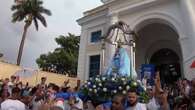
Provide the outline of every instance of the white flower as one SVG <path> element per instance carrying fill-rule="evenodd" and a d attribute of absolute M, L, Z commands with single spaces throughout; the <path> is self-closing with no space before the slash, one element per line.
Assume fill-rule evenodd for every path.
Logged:
<path fill-rule="evenodd" d="M 95 78 L 96 81 L 99 81 L 99 78 Z"/>
<path fill-rule="evenodd" d="M 115 81 L 115 78 L 110 79 L 113 81 Z"/>
<path fill-rule="evenodd" d="M 91 85 L 91 82 L 88 82 L 88 85 Z"/>
<path fill-rule="evenodd" d="M 101 87 L 102 85 L 102 83 L 97 84 Z"/>
<path fill-rule="evenodd" d="M 125 78 L 120 79 L 123 81 L 125 81 Z"/>
<path fill-rule="evenodd" d="M 113 90 L 113 93 L 117 93 L 117 90 Z"/>
<path fill-rule="evenodd" d="M 90 87 L 89 91 L 91 92 L 92 90 Z"/>
<path fill-rule="evenodd" d="M 107 88 L 103 88 L 103 91 L 106 92 L 107 92 Z"/>
<path fill-rule="evenodd" d="M 120 86 L 117 88 L 120 90 L 122 90 L 122 87 Z"/>
<path fill-rule="evenodd" d="M 126 90 L 129 90 L 130 88 L 130 86 L 128 84 L 126 87 Z"/>
<path fill-rule="evenodd" d="M 93 88 L 96 88 L 96 85 L 93 85 Z"/>
<path fill-rule="evenodd" d="M 123 85 L 126 85 L 128 83 L 125 81 L 124 80 Z"/>
<path fill-rule="evenodd" d="M 133 82 L 132 85 L 132 86 L 136 87 L 137 86 L 137 82 Z"/>
<path fill-rule="evenodd" d="M 94 93 L 97 93 L 97 89 L 94 89 Z"/>
<path fill-rule="evenodd" d="M 85 83 L 84 87 L 87 88 L 88 87 Z"/>
<path fill-rule="evenodd" d="M 128 93 L 124 90 L 121 92 L 124 94 Z"/>
<path fill-rule="evenodd" d="M 105 81 L 107 79 L 104 77 L 102 77 L 102 80 Z"/>

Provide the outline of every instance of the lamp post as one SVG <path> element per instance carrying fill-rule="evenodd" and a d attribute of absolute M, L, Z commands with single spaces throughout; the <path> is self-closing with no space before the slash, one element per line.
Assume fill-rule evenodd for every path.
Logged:
<path fill-rule="evenodd" d="M 105 44 L 107 43 L 115 46 L 116 48 L 124 46 L 129 46 L 130 48 L 130 58 L 131 62 L 130 63 L 132 67 L 130 67 L 130 72 L 132 73 L 135 68 L 135 41 L 137 36 L 135 32 L 134 31 L 130 29 L 129 25 L 128 25 L 125 23 L 121 21 L 118 22 L 114 24 L 109 27 L 107 33 L 103 36 L 101 40 L 102 46 L 102 69 L 103 69 L 105 65 L 104 61 L 105 59 L 104 55 L 105 57 L 105 51 L 106 47 Z M 130 77 L 132 77 L 131 75 Z"/>

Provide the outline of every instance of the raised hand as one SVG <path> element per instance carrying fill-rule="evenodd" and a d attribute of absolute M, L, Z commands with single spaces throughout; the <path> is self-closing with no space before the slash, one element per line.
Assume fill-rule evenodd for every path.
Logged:
<path fill-rule="evenodd" d="M 162 102 L 162 106 L 163 110 L 169 110 L 169 106 L 167 98 L 168 98 L 168 92 L 169 91 L 165 90 L 164 91 L 161 95 Z"/>
<path fill-rule="evenodd" d="M 66 81 L 64 81 L 64 85 L 66 88 L 69 83 L 69 79 Z"/>
<path fill-rule="evenodd" d="M 155 92 L 159 93 L 162 92 L 160 79 L 160 75 L 159 71 L 157 71 L 155 79 Z"/>

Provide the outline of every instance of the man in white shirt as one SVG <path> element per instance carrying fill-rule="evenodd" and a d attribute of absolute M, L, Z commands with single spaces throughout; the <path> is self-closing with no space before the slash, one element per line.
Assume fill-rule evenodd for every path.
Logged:
<path fill-rule="evenodd" d="M 129 105 L 128 106 L 126 110 L 147 110 L 146 107 L 146 105 L 138 102 L 138 97 L 137 93 L 135 89 L 130 89 L 127 94 L 127 100 Z"/>
<path fill-rule="evenodd" d="M 159 107 L 160 109 L 160 107 L 155 98 L 154 93 L 155 95 L 155 90 L 152 86 L 148 86 L 147 89 L 147 93 L 150 99 L 148 103 L 145 105 L 147 106 L 147 110 L 158 110 Z"/>
<path fill-rule="evenodd" d="M 20 96 L 21 92 L 22 91 L 18 88 L 16 87 L 12 89 L 12 97 L 8 99 L 7 99 L 3 102 L 1 104 L 1 110 L 25 110 L 25 104 L 18 100 Z"/>

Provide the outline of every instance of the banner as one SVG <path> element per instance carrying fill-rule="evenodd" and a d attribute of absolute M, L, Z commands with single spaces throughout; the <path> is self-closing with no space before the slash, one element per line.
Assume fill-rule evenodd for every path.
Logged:
<path fill-rule="evenodd" d="M 155 71 L 155 65 L 151 64 L 142 64 L 141 69 L 141 80 L 146 79 L 147 79 L 147 83 L 151 85 L 154 85 Z"/>

